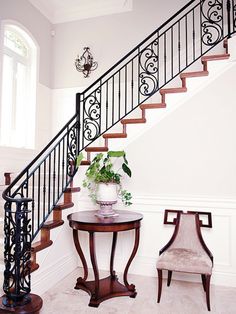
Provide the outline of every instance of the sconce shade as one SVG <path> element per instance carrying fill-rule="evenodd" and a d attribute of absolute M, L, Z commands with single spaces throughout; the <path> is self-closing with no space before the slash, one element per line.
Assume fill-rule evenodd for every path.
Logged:
<path fill-rule="evenodd" d="M 88 77 L 91 72 L 92 71 L 96 70 L 98 66 L 98 63 L 94 61 L 93 62 L 93 57 L 90 51 L 90 48 L 88 47 L 84 47 L 84 51 L 85 50 L 81 57 L 78 55 L 75 61 L 76 70 L 83 73 L 85 78 Z"/>

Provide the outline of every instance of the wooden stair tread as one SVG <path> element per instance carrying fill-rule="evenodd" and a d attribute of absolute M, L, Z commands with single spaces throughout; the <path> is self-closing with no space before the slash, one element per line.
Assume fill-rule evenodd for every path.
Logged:
<path fill-rule="evenodd" d="M 106 133 L 108 134 L 104 134 L 103 137 L 104 138 L 127 138 L 127 134 L 125 133 Z"/>
<path fill-rule="evenodd" d="M 107 152 L 109 150 L 108 147 L 88 147 L 84 149 L 86 150 L 84 151 L 89 152 Z"/>
<path fill-rule="evenodd" d="M 86 166 L 91 164 L 91 162 L 87 160 L 82 160 L 84 161 L 81 161 L 80 165 L 86 165 Z"/>
<path fill-rule="evenodd" d="M 73 193 L 78 192 L 80 192 L 81 188 L 79 187 L 70 187 L 66 189 L 65 192 Z"/>
<path fill-rule="evenodd" d="M 123 124 L 131 124 L 142 123 L 146 123 L 146 119 L 144 118 L 135 118 L 137 119 L 133 118 L 135 119 L 122 119 L 121 122 Z"/>
<path fill-rule="evenodd" d="M 64 224 L 64 221 L 62 220 L 51 220 L 53 221 L 49 221 L 45 222 L 42 228 L 51 230 L 52 229 L 56 228 Z"/>
<path fill-rule="evenodd" d="M 48 242 L 44 241 L 38 241 L 32 244 L 31 251 L 35 253 L 40 251 L 52 245 L 53 243 L 53 241 L 51 240 L 47 241 Z"/>
<path fill-rule="evenodd" d="M 154 104 L 144 104 L 140 105 L 140 109 L 155 109 L 162 108 L 166 108 L 166 104 L 164 103 L 156 103 Z"/>
<path fill-rule="evenodd" d="M 209 72 L 207 71 L 197 71 L 193 72 L 185 72 L 180 74 L 180 78 L 184 78 L 199 77 L 208 76 L 209 74 Z"/>
<path fill-rule="evenodd" d="M 177 88 L 170 88 L 160 89 L 160 94 L 175 93 L 180 93 L 187 92 L 187 88 L 185 87 L 179 87 Z"/>
<path fill-rule="evenodd" d="M 53 210 L 61 210 L 73 207 L 74 205 L 74 203 L 72 202 L 68 202 L 70 203 L 59 203 L 55 206 Z"/>
<path fill-rule="evenodd" d="M 220 60 L 224 60 L 229 58 L 230 56 L 231 55 L 227 53 L 225 54 L 219 54 L 213 55 L 203 56 L 201 59 L 202 62 L 209 61 Z"/>

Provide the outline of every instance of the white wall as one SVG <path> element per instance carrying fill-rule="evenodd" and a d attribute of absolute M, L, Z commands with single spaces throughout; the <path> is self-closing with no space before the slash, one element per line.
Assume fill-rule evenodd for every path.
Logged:
<path fill-rule="evenodd" d="M 100 76 L 122 57 L 126 54 L 147 36 L 157 28 L 170 17 L 179 9 L 186 4 L 186 0 L 179 0 L 170 2 L 166 1 L 164 5 L 162 0 L 133 0 L 133 10 L 130 12 L 105 16 L 84 20 L 54 25 L 55 35 L 53 41 L 53 47 L 54 51 L 53 58 L 53 87 L 56 88 L 76 87 L 87 86 Z M 81 55 L 85 46 L 90 47 L 96 61 L 98 61 L 98 69 L 92 73 L 90 79 L 84 79 L 82 74 L 75 69 L 74 62 L 77 54 Z"/>
<path fill-rule="evenodd" d="M 236 131 L 235 118 L 236 110 L 234 98 L 236 65 L 234 65 L 204 89 L 194 96 L 190 100 L 143 135 L 127 147 L 127 154 L 130 161 L 130 165 L 133 169 L 133 178 L 130 182 L 130 189 L 138 195 L 143 195 L 148 194 L 162 196 L 200 196 L 214 198 L 236 198 L 236 187 L 235 183 L 236 169 L 236 147 L 234 144 L 234 135 Z M 167 107 L 168 105 L 168 95 L 167 97 Z"/>

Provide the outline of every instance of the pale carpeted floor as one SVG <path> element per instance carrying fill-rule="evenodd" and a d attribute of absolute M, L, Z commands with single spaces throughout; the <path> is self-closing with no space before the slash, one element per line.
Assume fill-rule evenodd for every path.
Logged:
<path fill-rule="evenodd" d="M 156 278 L 133 275 L 128 276 L 129 283 L 134 283 L 138 294 L 135 299 L 127 297 L 119 297 L 110 299 L 101 303 L 98 308 L 88 307 L 90 297 L 87 293 L 81 290 L 75 290 L 74 286 L 76 282 L 76 278 L 81 275 L 81 269 L 78 268 L 54 287 L 42 296 L 44 304 L 41 314 L 82 314 L 93 313 L 114 314 L 118 313 L 123 314 L 200 314 L 208 313 L 216 314 L 236 314 L 236 288 L 231 288 L 211 285 L 211 312 L 207 311 L 204 292 L 201 284 L 176 281 L 173 280 L 170 287 L 166 287 L 166 281 L 163 282 L 163 287 L 162 296 L 160 304 L 156 304 Z M 108 274 L 105 272 L 101 272 L 101 277 L 104 277 Z"/>

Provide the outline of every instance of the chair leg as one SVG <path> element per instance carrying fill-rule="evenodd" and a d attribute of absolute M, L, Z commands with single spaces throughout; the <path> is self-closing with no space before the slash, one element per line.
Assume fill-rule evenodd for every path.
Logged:
<path fill-rule="evenodd" d="M 206 299 L 208 311 L 212 310 L 211 309 L 210 306 L 210 285 L 211 275 L 205 275 L 206 283 Z"/>
<path fill-rule="evenodd" d="M 203 288 L 206 293 L 206 278 L 204 274 L 201 274 L 202 282 Z"/>
<path fill-rule="evenodd" d="M 172 275 L 172 271 L 169 271 L 168 269 L 168 273 L 167 284 L 168 288 L 169 287 L 171 282 Z"/>
<path fill-rule="evenodd" d="M 157 303 L 161 302 L 160 301 L 162 289 L 162 271 L 161 269 L 157 269 L 158 275 L 158 294 Z"/>

